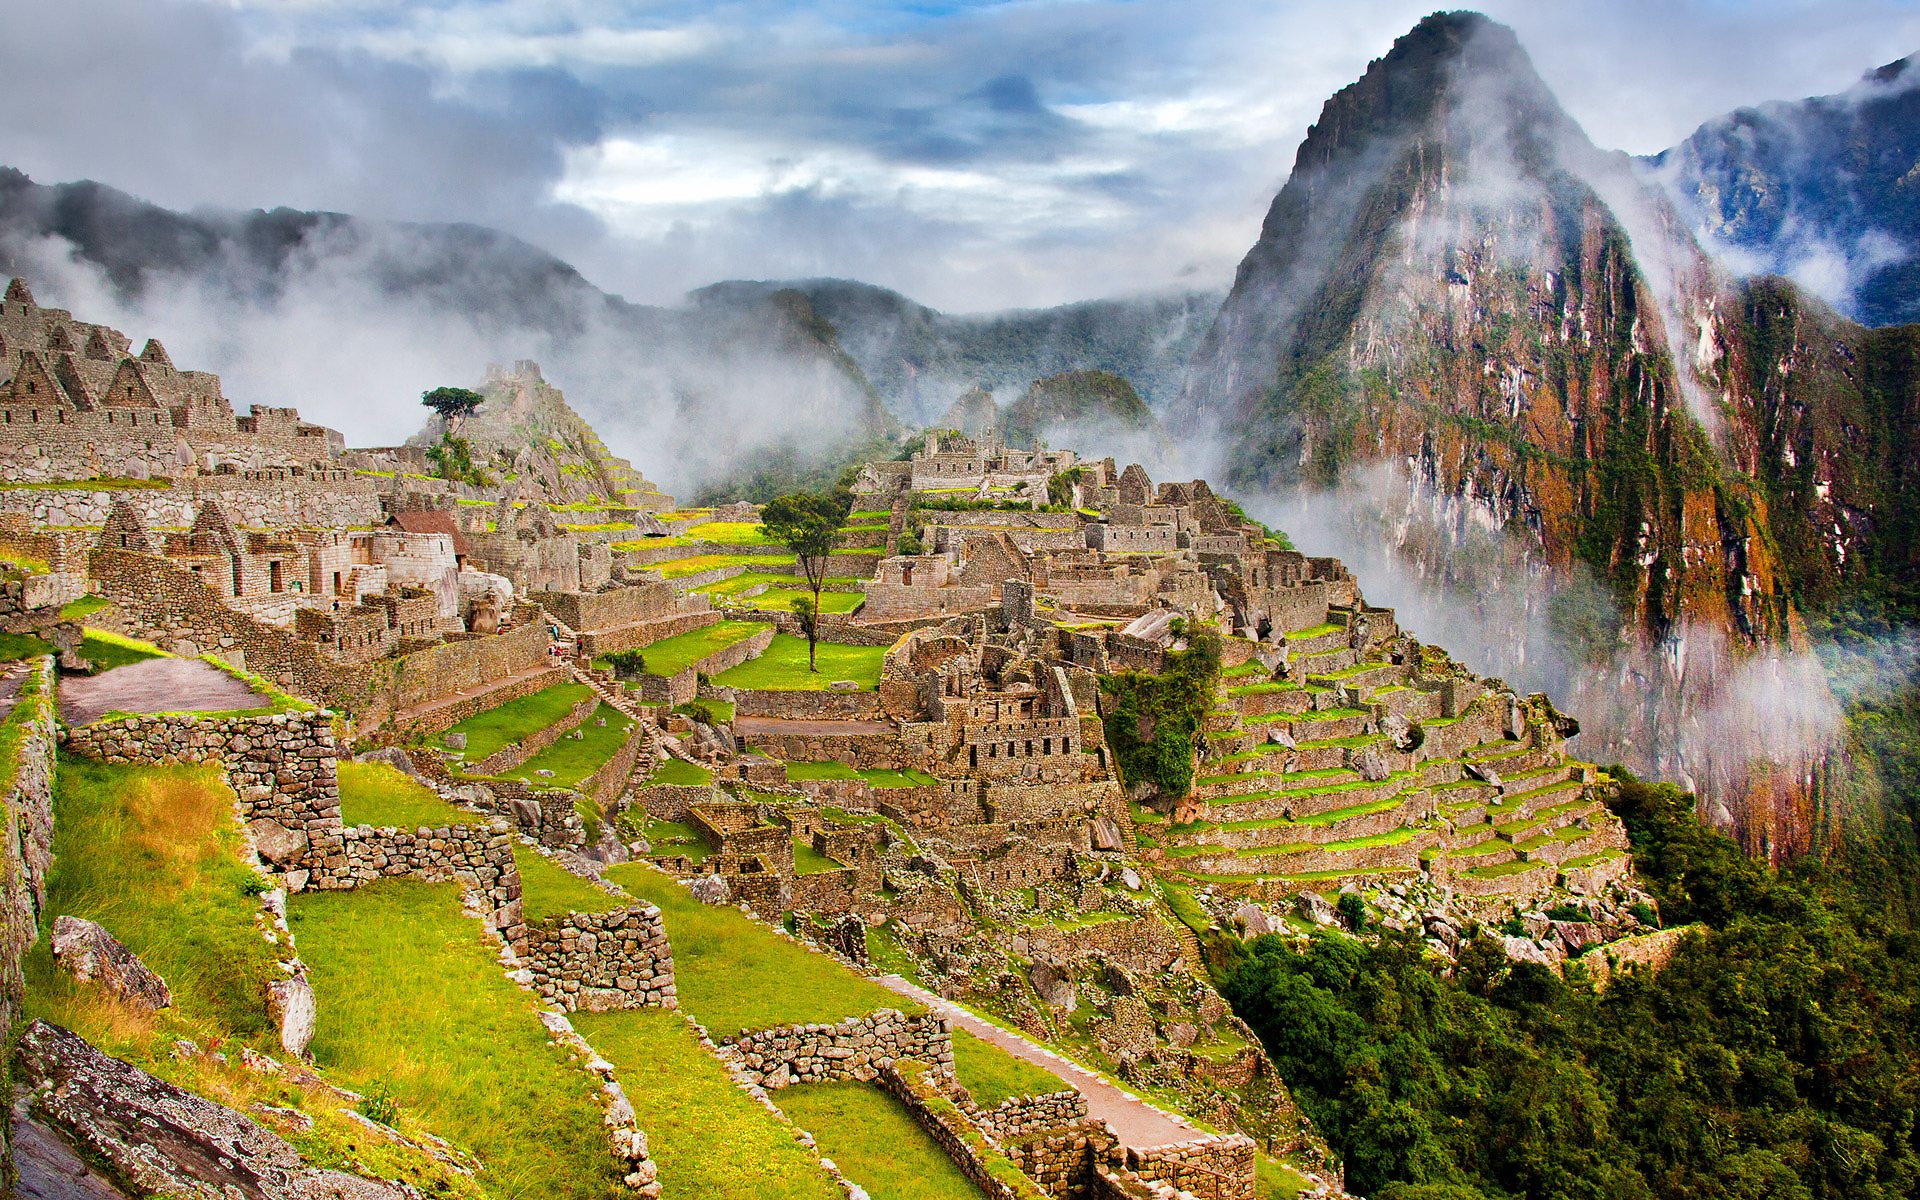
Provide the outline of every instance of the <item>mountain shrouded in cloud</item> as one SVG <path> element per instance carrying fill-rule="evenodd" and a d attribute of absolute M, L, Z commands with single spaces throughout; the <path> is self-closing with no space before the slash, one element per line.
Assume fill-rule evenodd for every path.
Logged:
<path fill-rule="evenodd" d="M 1706 242 L 1744 272 L 1786 274 L 1866 325 L 1887 325 L 1920 320 L 1920 64 L 1907 57 L 1879 68 L 1845 93 L 1738 110 L 1705 123 L 1682 144 L 1649 160 L 1652 172 L 1670 191 Z"/>
<path fill-rule="evenodd" d="M 1731 279 L 1704 254 L 1665 195 L 1645 185 L 1624 156 L 1599 152 L 1556 102 L 1509 30 L 1474 14 L 1426 18 L 1323 109 L 1199 353 L 1169 420 L 1191 437 L 1216 438 L 1238 484 L 1294 497 L 1278 507 L 1302 536 L 1385 571 L 1409 625 L 1485 647 L 1494 667 L 1531 686 L 1552 682 L 1588 723 L 1588 751 L 1695 784 L 1752 848 L 1795 852 L 1824 834 L 1839 732 L 1838 708 L 1806 650 L 1805 616 L 1859 590 L 1876 570 L 1912 576 L 1906 512 L 1915 455 L 1894 431 L 1910 398 L 1911 345 L 1849 324 L 1788 284 Z"/>

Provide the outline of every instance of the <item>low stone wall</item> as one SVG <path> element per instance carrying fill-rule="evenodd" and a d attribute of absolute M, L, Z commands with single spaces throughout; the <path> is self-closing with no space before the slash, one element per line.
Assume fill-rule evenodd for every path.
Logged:
<path fill-rule="evenodd" d="M 373 525 L 381 516 L 378 480 L 356 477 L 318 481 L 294 477 L 260 480 L 215 476 L 204 479 L 177 479 L 170 488 L 131 488 L 114 491 L 83 488 L 0 489 L 0 514 L 20 514 L 39 527 L 103 526 L 115 499 L 124 499 L 141 515 L 148 528 L 189 528 L 201 507 L 214 500 L 236 525 L 252 527 L 347 528 Z"/>
<path fill-rule="evenodd" d="M 644 647 L 658 641 L 716 623 L 724 618 L 721 612 L 709 608 L 670 615 L 603 630 L 579 631 L 579 651 L 589 659 L 625 650 Z"/>
<path fill-rule="evenodd" d="M 837 915 L 852 911 L 860 894 L 859 872 L 852 868 L 795 874 L 788 903 L 795 912 Z"/>
<path fill-rule="evenodd" d="M 441 732 L 479 713 L 538 692 L 567 680 L 571 677 L 564 666 L 554 665 L 545 670 L 524 676 L 506 685 L 466 697 L 452 704 L 438 706 L 423 714 L 409 718 L 403 725 L 390 726 L 381 737 L 396 740 L 430 736 Z"/>
<path fill-rule="evenodd" d="M 951 1026 L 945 1017 L 934 1015 L 908 1016 L 894 1009 L 882 1009 L 866 1016 L 849 1018 L 837 1024 L 783 1026 L 741 1033 L 727 1040 L 727 1054 L 738 1062 L 747 1081 L 773 1091 L 794 1084 L 850 1079 L 872 1082 L 883 1068 L 900 1059 L 914 1059 L 950 1075 L 953 1061 Z"/>
<path fill-rule="evenodd" d="M 1087 1101 L 1080 1092 L 1069 1089 L 1064 1091 L 1028 1096 L 1010 1097 L 992 1109 L 971 1108 L 967 1113 L 977 1126 L 997 1141 L 1005 1142 L 1085 1121 L 1088 1116 Z"/>
<path fill-rule="evenodd" d="M 404 876 L 431 881 L 454 881 L 482 898 L 487 924 L 518 952 L 524 949 L 527 932 L 522 915 L 521 880 L 513 855 L 513 836 L 506 821 L 496 820 L 484 826 L 460 825 L 406 830 L 360 826 L 343 829 L 341 854 L 314 865 L 306 880 L 298 868 L 287 872 L 289 890 L 349 890 L 384 877 Z"/>
<path fill-rule="evenodd" d="M 1097 1165 L 1117 1146 L 1117 1139 L 1110 1128 L 1103 1123 L 1091 1119 L 1008 1142 L 1006 1154 L 1023 1174 L 1034 1180 L 1046 1194 L 1056 1197 L 1079 1197 L 1088 1195 Z"/>
<path fill-rule="evenodd" d="M 659 820 L 682 821 L 687 819 L 691 805 L 709 803 L 715 796 L 711 785 L 658 785 L 637 789 L 634 794 L 635 801 L 651 816 Z"/>
<path fill-rule="evenodd" d="M 659 908 L 643 904 L 601 913 L 572 913 L 528 925 L 524 960 L 534 989 L 566 1011 L 598 1011 L 645 1007 L 678 1007 L 671 952 Z"/>
<path fill-rule="evenodd" d="M 0 725 L 0 770 L 8 781 L 4 794 L 4 846 L 0 846 L 0 1035 L 11 1045 L 21 1017 L 25 999 L 23 958 L 37 939 L 38 925 L 45 899 L 45 878 L 52 859 L 52 799 L 56 729 L 51 657 L 43 657 L 31 662 L 12 710 Z M 0 1115 L 0 1195 L 13 1195 L 14 1177 L 9 1105 Z M 0 1059 L 0 1089 L 12 1096 L 12 1055 Z"/>
<path fill-rule="evenodd" d="M 741 641 L 715 651 L 671 676 L 644 674 L 640 680 L 640 698 L 649 703 L 687 704 L 698 697 L 699 675 L 714 676 L 760 655 L 770 646 L 774 633 L 773 629 L 764 629 Z"/>
<path fill-rule="evenodd" d="M 581 725 L 598 707 L 601 702 L 597 695 L 592 695 L 582 701 L 557 722 L 530 735 L 518 743 L 507 746 L 477 763 L 463 769 L 475 775 L 499 775 L 518 767 L 534 755 L 554 744 L 565 735 Z"/>
<path fill-rule="evenodd" d="M 736 715 L 798 720 L 876 720 L 882 716 L 879 694 L 874 691 L 834 691 L 826 690 L 792 691 L 747 690 L 735 688 Z"/>
<path fill-rule="evenodd" d="M 650 745 L 637 725 L 620 749 L 581 783 L 578 789 L 580 793 L 588 797 L 605 812 L 612 811 L 633 774 L 636 763 Z"/>
<path fill-rule="evenodd" d="M 1047 1200 L 1050 1195 L 1031 1179 L 1004 1168 L 1012 1164 L 971 1125 L 962 1111 L 935 1086 L 930 1076 L 951 1074 L 950 1068 L 928 1068 L 924 1063 L 914 1062 L 901 1069 L 890 1065 L 876 1073 L 880 1087 L 898 1100 L 960 1170 L 990 1200 Z"/>
<path fill-rule="evenodd" d="M 1256 1185 L 1256 1144 L 1245 1134 L 1208 1135 L 1189 1141 L 1148 1148 L 1126 1148 L 1124 1167 L 1151 1182 L 1162 1182 L 1202 1200 L 1254 1200 Z"/>
<path fill-rule="evenodd" d="M 391 708 L 403 710 L 421 706 L 453 693 L 482 687 L 548 665 L 548 635 L 543 622 L 530 621 L 502 634 L 468 637 L 424 649 L 397 660 L 372 664 L 376 671 L 391 672 Z"/>

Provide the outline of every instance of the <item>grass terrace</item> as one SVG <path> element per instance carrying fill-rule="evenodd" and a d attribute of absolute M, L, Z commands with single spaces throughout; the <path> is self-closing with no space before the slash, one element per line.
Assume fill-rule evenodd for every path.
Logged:
<path fill-rule="evenodd" d="M 732 522 L 710 521 L 687 528 L 682 535 L 691 540 L 730 545 L 780 545 L 778 541 L 766 532 L 763 526 L 756 522 Z"/>
<path fill-rule="evenodd" d="M 651 565 L 664 577 L 669 579 L 732 566 L 755 567 L 769 567 L 795 564 L 798 560 L 791 554 L 737 555 L 702 554 Z"/>
<path fill-rule="evenodd" d="M 391 878 L 353 891 L 305 893 L 292 899 L 289 912 L 324 1013 L 313 1047 L 316 1062 L 344 1087 L 389 1092 L 404 1112 L 426 1117 L 439 1132 L 481 1157 L 487 1195 L 513 1198 L 574 1197 L 611 1200 L 623 1191 L 606 1139 L 593 1076 L 552 1043 L 535 1017 L 535 1001 L 505 977 L 476 920 L 462 914 L 458 885 Z"/>
<path fill-rule="evenodd" d="M 513 774 L 524 777 L 537 787 L 576 788 L 609 761 L 627 742 L 633 728 L 632 720 L 603 702 L 578 729 L 579 737 L 565 736 L 521 765 Z M 543 770 L 553 771 L 552 777 L 540 775 Z M 597 724 L 604 718 L 605 725 Z"/>
<path fill-rule="evenodd" d="M 648 817 L 636 827 L 639 834 L 646 839 L 655 855 L 683 855 L 696 864 L 705 860 L 712 852 L 712 847 L 691 823 L 665 820 Z"/>
<path fill-rule="evenodd" d="M 694 786 L 708 784 L 712 779 L 711 770 L 685 760 L 669 756 L 663 759 L 656 771 L 639 786 Z"/>
<path fill-rule="evenodd" d="M 367 825 L 411 830 L 486 823 L 490 818 L 457 808 L 426 787 L 387 763 L 343 760 L 337 765 L 342 819 L 347 826 Z"/>
<path fill-rule="evenodd" d="M 794 837 L 795 872 L 802 875 L 823 873 L 846 869 L 847 865 L 832 859 L 814 849 L 809 839 Z"/>
<path fill-rule="evenodd" d="M 818 673 L 808 671 L 807 640 L 793 635 L 776 634 L 768 650 L 759 657 L 720 674 L 714 681 L 722 686 L 755 690 L 824 690 L 835 680 L 854 680 L 866 691 L 877 689 L 886 647 L 865 647 L 822 642 L 817 647 Z"/>
<path fill-rule="evenodd" d="M 743 602 L 766 611 L 791 611 L 796 600 L 805 599 L 811 601 L 813 597 L 810 591 L 794 588 L 770 589 L 756 596 L 742 598 Z M 854 612 L 865 600 L 864 592 L 823 591 L 819 598 L 819 611 L 828 614 L 844 614 Z"/>
<path fill-rule="evenodd" d="M 898 1100 L 874 1085 L 848 1081 L 793 1086 L 775 1093 L 775 1103 L 800 1126 L 814 1135 L 821 1150 L 875 1200 L 979 1200 L 982 1194 Z"/>
<path fill-rule="evenodd" d="M 532 847 L 515 842 L 514 858 L 521 875 L 525 916 L 530 921 L 561 915 L 569 911 L 602 912 L 621 906 L 626 902 L 603 891 L 589 881 L 568 871 Z"/>
<path fill-rule="evenodd" d="M 1342 632 L 1345 630 L 1346 626 L 1329 623 L 1324 623 L 1306 629 L 1290 632 L 1283 635 L 1289 640 L 1308 640 Z"/>
<path fill-rule="evenodd" d="M 782 1121 L 734 1085 L 717 1059 L 701 1047 L 693 1029 L 677 1015 L 661 1008 L 572 1014 L 573 1025 L 603 1057 L 615 1064 L 616 1074 L 635 1110 L 637 1124 L 646 1134 L 665 1195 L 683 1200 L 843 1200 L 844 1192 L 829 1179 Z"/>
<path fill-rule="evenodd" d="M 720 650 L 748 639 L 770 627 L 764 623 L 723 621 L 657 641 L 641 648 L 648 674 L 662 676 L 673 676 Z M 605 667 L 606 659 L 600 659 L 594 665 Z"/>
<path fill-rule="evenodd" d="M 828 1023 L 885 1008 L 918 1011 L 912 1003 L 836 962 L 784 937 L 732 907 L 703 905 L 680 883 L 644 864 L 623 864 L 607 868 L 606 877 L 640 899 L 660 907 L 673 948 L 677 990 L 682 1008 L 719 1039 L 746 1030 L 795 1023 Z"/>
<path fill-rule="evenodd" d="M 593 695 L 592 689 L 583 684 L 566 682 L 506 703 L 463 720 L 445 732 L 465 734 L 468 743 L 464 752 L 467 762 L 477 762 L 552 725 L 564 717 L 575 707 Z"/>
<path fill-rule="evenodd" d="M 1007 1098 L 1051 1093 L 1067 1090 L 1068 1085 L 1057 1076 L 982 1040 L 964 1029 L 953 1030 L 955 1073 L 981 1107 L 991 1109 Z"/>

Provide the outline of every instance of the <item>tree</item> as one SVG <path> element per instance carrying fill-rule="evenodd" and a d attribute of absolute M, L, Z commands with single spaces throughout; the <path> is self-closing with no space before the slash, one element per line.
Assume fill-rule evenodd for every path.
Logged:
<path fill-rule="evenodd" d="M 430 408 L 446 422 L 450 432 L 460 420 L 476 411 L 484 399 L 478 392 L 464 388 L 443 386 L 423 393 L 421 401 L 423 405 Z"/>
<path fill-rule="evenodd" d="M 819 605 L 834 539 L 851 506 L 851 493 L 836 490 L 828 493 L 795 493 L 781 496 L 765 505 L 761 513 L 761 523 L 767 532 L 795 553 L 812 594 L 810 615 L 801 617 L 801 625 L 808 639 L 810 671 L 817 672 L 816 657 Z"/>

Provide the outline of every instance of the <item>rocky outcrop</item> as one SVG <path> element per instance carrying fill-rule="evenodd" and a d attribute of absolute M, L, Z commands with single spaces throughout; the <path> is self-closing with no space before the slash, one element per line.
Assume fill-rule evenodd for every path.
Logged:
<path fill-rule="evenodd" d="M 163 979 L 96 922 L 61 914 L 55 920 L 51 950 L 57 964 L 83 983 L 96 983 L 120 999 L 151 1011 L 170 1007 L 172 994 Z"/>
<path fill-rule="evenodd" d="M 257 1200 L 402 1200 L 406 1193 L 397 1187 L 341 1172 L 307 1167 L 291 1144 L 236 1111 L 168 1084 L 125 1062 L 108 1056 L 59 1026 L 36 1020 L 28 1026 L 18 1047 L 34 1115 L 73 1141 L 85 1157 L 104 1164 L 116 1181 L 137 1194 Z"/>

